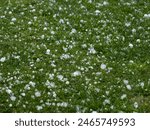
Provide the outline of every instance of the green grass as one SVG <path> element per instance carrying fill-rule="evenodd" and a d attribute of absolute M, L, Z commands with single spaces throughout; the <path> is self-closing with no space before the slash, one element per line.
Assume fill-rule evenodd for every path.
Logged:
<path fill-rule="evenodd" d="M 95 112 L 150 112 L 150 25 L 150 17 L 144 17 L 150 13 L 150 0 L 141 0 L 137 3 L 136 0 L 95 0 L 91 3 L 87 0 L 27 0 L 9 0 L 1 0 L 0 3 L 0 112 Z M 104 64 L 104 68 L 100 67 Z"/>

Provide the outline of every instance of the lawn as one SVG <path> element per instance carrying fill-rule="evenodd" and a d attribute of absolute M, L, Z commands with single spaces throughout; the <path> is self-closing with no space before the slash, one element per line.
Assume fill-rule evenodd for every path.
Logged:
<path fill-rule="evenodd" d="M 1 0 L 0 3 L 0 112 L 61 112 L 66 113 L 71 112 L 112 112 L 150 112 L 150 0 L 63 0 Z"/>

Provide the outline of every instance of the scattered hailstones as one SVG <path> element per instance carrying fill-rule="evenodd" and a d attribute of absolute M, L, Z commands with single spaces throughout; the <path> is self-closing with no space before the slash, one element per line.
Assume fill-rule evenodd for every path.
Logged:
<path fill-rule="evenodd" d="M 58 75 L 57 78 L 61 81 L 63 81 L 63 77 L 64 79 L 63 75 Z"/>
<path fill-rule="evenodd" d="M 38 90 L 36 93 L 35 91 L 35 96 L 38 97 L 42 96 L 41 95 L 41 94 Z"/>
<path fill-rule="evenodd" d="M 55 87 L 55 83 L 54 82 L 50 82 L 47 80 L 45 84 L 48 88 L 54 88 Z"/>
<path fill-rule="evenodd" d="M 150 18 L 150 14 L 144 14 L 144 18 Z"/>
<path fill-rule="evenodd" d="M 82 44 L 82 48 L 87 48 L 87 45 L 86 44 Z"/>
<path fill-rule="evenodd" d="M 142 40 L 138 39 L 136 41 L 137 43 L 141 43 L 139 42 Z"/>
<path fill-rule="evenodd" d="M 62 54 L 60 57 L 60 59 L 69 59 L 70 57 L 70 55 L 68 54 Z"/>
<path fill-rule="evenodd" d="M 12 107 L 12 104 L 9 104 L 9 107 Z"/>
<path fill-rule="evenodd" d="M 29 20 L 28 25 L 31 25 L 33 23 L 30 21 Z"/>
<path fill-rule="evenodd" d="M 125 94 L 124 93 L 121 97 L 122 100 L 126 98 L 128 96 Z"/>
<path fill-rule="evenodd" d="M 12 90 L 8 89 L 6 91 L 7 94 L 11 94 L 12 92 Z"/>
<path fill-rule="evenodd" d="M 76 29 L 72 29 L 70 33 L 71 34 L 73 34 L 77 32 Z"/>
<path fill-rule="evenodd" d="M 68 105 L 68 103 L 67 102 L 63 102 L 61 103 L 57 103 L 57 106 L 60 107 L 67 107 Z"/>
<path fill-rule="evenodd" d="M 15 18 L 12 18 L 11 21 L 14 22 L 18 19 Z"/>
<path fill-rule="evenodd" d="M 134 108 L 138 108 L 138 103 L 136 102 L 134 102 Z"/>
<path fill-rule="evenodd" d="M 132 89 L 131 86 L 131 85 L 126 85 L 126 87 L 129 91 L 130 90 Z"/>
<path fill-rule="evenodd" d="M 130 43 L 129 46 L 131 48 L 133 48 L 133 44 Z"/>
<path fill-rule="evenodd" d="M 64 24 L 65 23 L 63 19 L 60 19 L 59 22 L 60 24 Z"/>
<path fill-rule="evenodd" d="M 0 62 L 5 62 L 6 61 L 6 57 L 2 57 L 1 59 L 0 57 Z"/>
<path fill-rule="evenodd" d="M 76 71 L 72 73 L 72 76 L 77 77 L 75 76 L 80 76 L 81 74 L 81 72 L 80 71 Z"/>
<path fill-rule="evenodd" d="M 50 55 L 50 49 L 47 49 L 46 52 L 47 55 Z"/>
<path fill-rule="evenodd" d="M 45 35 L 41 35 L 41 39 L 44 39 L 45 37 Z"/>
<path fill-rule="evenodd" d="M 99 12 L 101 11 L 97 10 L 95 11 L 96 15 L 99 15 L 101 13 Z"/>
<path fill-rule="evenodd" d="M 128 27 L 132 24 L 129 22 L 128 22 L 124 24 L 126 25 L 124 26 Z"/>
<path fill-rule="evenodd" d="M 25 93 L 21 93 L 21 96 L 25 97 L 23 96 L 27 95 Z"/>
<path fill-rule="evenodd" d="M 88 49 L 90 54 L 95 54 L 96 53 L 96 49 L 95 51 L 94 47 L 91 47 Z"/>
<path fill-rule="evenodd" d="M 104 69 L 102 70 L 106 69 L 106 66 L 103 62 L 100 67 L 102 68 L 100 69 Z"/>
<path fill-rule="evenodd" d="M 107 6 L 105 5 L 109 5 L 110 4 L 106 1 L 104 1 L 103 4 L 103 5 Z"/>
<path fill-rule="evenodd" d="M 11 101 L 15 101 L 16 99 L 17 98 L 13 95 L 10 96 Z"/>
<path fill-rule="evenodd" d="M 141 82 L 140 85 L 143 89 L 144 86 L 144 82 Z"/>
<path fill-rule="evenodd" d="M 41 106 L 36 106 L 36 109 L 39 111 L 43 109 L 43 107 Z"/>
<path fill-rule="evenodd" d="M 126 85 L 128 85 L 129 81 L 127 80 L 123 80 L 123 83 Z"/>
<path fill-rule="evenodd" d="M 109 99 L 105 99 L 103 103 L 103 105 L 110 104 L 110 100 Z"/>
<path fill-rule="evenodd" d="M 29 84 L 30 86 L 35 87 L 36 83 L 32 81 L 30 81 Z"/>

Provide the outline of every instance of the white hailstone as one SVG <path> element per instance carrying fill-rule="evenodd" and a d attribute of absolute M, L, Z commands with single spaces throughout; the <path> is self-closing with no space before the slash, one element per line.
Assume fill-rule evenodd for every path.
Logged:
<path fill-rule="evenodd" d="M 106 95 L 108 96 L 109 95 L 109 91 L 106 91 Z"/>
<path fill-rule="evenodd" d="M 20 59 L 20 56 L 14 56 L 15 59 Z"/>
<path fill-rule="evenodd" d="M 11 94 L 12 92 L 12 90 L 8 89 L 7 88 L 6 93 Z"/>
<path fill-rule="evenodd" d="M 72 29 L 71 32 L 71 34 L 73 34 L 77 32 L 76 29 Z"/>
<path fill-rule="evenodd" d="M 87 1 L 90 3 L 92 3 L 92 0 Z"/>
<path fill-rule="evenodd" d="M 10 98 L 13 102 L 14 101 L 16 100 L 16 97 L 13 95 L 11 95 Z"/>
<path fill-rule="evenodd" d="M 81 23 L 84 23 L 84 20 L 80 20 Z"/>
<path fill-rule="evenodd" d="M 96 72 L 96 76 L 100 76 L 101 74 L 101 72 Z"/>
<path fill-rule="evenodd" d="M 138 108 L 138 103 L 136 102 L 134 102 L 134 108 Z"/>
<path fill-rule="evenodd" d="M 132 60 L 130 60 L 129 63 L 132 64 L 135 62 Z"/>
<path fill-rule="evenodd" d="M 55 83 L 54 82 L 50 82 L 47 80 L 45 84 L 48 88 L 52 88 L 55 87 Z"/>
<path fill-rule="evenodd" d="M 26 90 L 30 90 L 31 89 L 29 84 L 28 84 L 26 85 L 25 85 L 24 89 Z"/>
<path fill-rule="evenodd" d="M 31 81 L 29 83 L 30 86 L 35 87 L 36 83 Z"/>
<path fill-rule="evenodd" d="M 44 27 L 43 30 L 46 31 L 47 29 L 47 27 Z"/>
<path fill-rule="evenodd" d="M 144 18 L 150 18 L 150 14 L 144 14 Z"/>
<path fill-rule="evenodd" d="M 25 93 L 21 93 L 21 96 L 25 97 L 23 96 L 27 95 Z"/>
<path fill-rule="evenodd" d="M 53 31 L 51 31 L 51 34 L 54 35 L 56 33 Z"/>
<path fill-rule="evenodd" d="M 9 107 L 12 107 L 12 104 L 9 104 Z"/>
<path fill-rule="evenodd" d="M 132 89 L 131 86 L 131 85 L 126 85 L 126 87 L 129 91 L 130 90 Z"/>
<path fill-rule="evenodd" d="M 67 107 L 68 105 L 68 103 L 66 102 L 62 102 L 61 105 L 63 107 Z"/>
<path fill-rule="evenodd" d="M 74 71 L 72 75 L 76 77 L 76 76 L 80 76 L 81 74 L 81 72 L 79 71 L 75 71 L 75 73 Z"/>
<path fill-rule="evenodd" d="M 54 78 L 54 74 L 49 74 L 49 77 L 52 81 Z"/>
<path fill-rule="evenodd" d="M 132 29 L 132 33 L 135 33 L 136 31 L 136 29 Z"/>
<path fill-rule="evenodd" d="M 113 105 L 109 108 L 114 109 L 114 106 Z"/>
<path fill-rule="evenodd" d="M 62 54 L 60 57 L 60 59 L 69 59 L 70 57 L 70 55 L 68 54 Z"/>
<path fill-rule="evenodd" d="M 94 47 L 91 47 L 87 50 L 89 50 L 89 53 L 94 54 L 96 53 L 96 49 L 95 51 Z"/>
<path fill-rule="evenodd" d="M 41 39 L 44 39 L 45 37 L 45 35 L 41 35 Z"/>
<path fill-rule="evenodd" d="M 47 55 L 50 55 L 50 49 L 47 49 L 46 52 Z"/>
<path fill-rule="evenodd" d="M 62 19 L 60 19 L 59 22 L 60 24 L 64 24 L 64 20 Z"/>
<path fill-rule="evenodd" d="M 106 66 L 103 62 L 100 67 L 102 68 L 100 69 L 106 69 Z"/>
<path fill-rule="evenodd" d="M 144 86 L 144 82 L 141 82 L 140 85 L 143 89 Z"/>
<path fill-rule="evenodd" d="M 86 48 L 88 46 L 86 44 L 82 44 L 82 48 Z"/>
<path fill-rule="evenodd" d="M 99 15 L 101 13 L 99 12 L 101 11 L 97 10 L 95 11 L 96 15 Z"/>
<path fill-rule="evenodd" d="M 103 105 L 110 104 L 110 100 L 109 99 L 105 99 L 103 103 Z"/>
<path fill-rule="evenodd" d="M 122 100 L 126 98 L 128 96 L 125 94 L 124 93 L 121 97 Z"/>
<path fill-rule="evenodd" d="M 9 10 L 8 14 L 12 14 L 11 10 L 10 12 Z"/>
<path fill-rule="evenodd" d="M 133 48 L 133 44 L 130 43 L 129 46 L 131 48 Z"/>
<path fill-rule="evenodd" d="M 61 81 L 62 81 L 64 77 L 62 76 L 64 75 L 58 75 L 57 78 Z"/>
<path fill-rule="evenodd" d="M 36 22 L 37 18 L 35 15 L 33 18 Z"/>
<path fill-rule="evenodd" d="M 37 58 L 36 62 L 40 62 L 40 58 Z"/>
<path fill-rule="evenodd" d="M 29 20 L 28 25 L 31 25 L 33 23 L 30 21 Z"/>
<path fill-rule="evenodd" d="M 0 62 L 5 62 L 6 61 L 6 57 L 2 57 L 0 60 Z"/>
<path fill-rule="evenodd" d="M 99 88 L 95 88 L 95 90 L 98 94 L 100 91 L 100 89 Z"/>
<path fill-rule="evenodd" d="M 16 18 L 12 18 L 11 21 L 14 22 L 16 21 Z"/>
<path fill-rule="evenodd" d="M 30 12 L 35 12 L 36 10 L 37 9 L 32 9 L 32 11 Z"/>
<path fill-rule="evenodd" d="M 126 25 L 124 26 L 128 27 L 132 24 L 129 22 L 128 22 L 124 24 Z"/>
<path fill-rule="evenodd" d="M 109 5 L 109 4 L 106 0 L 105 2 L 104 0 L 103 5 Z"/>
<path fill-rule="evenodd" d="M 66 81 L 66 83 L 68 86 L 70 82 L 68 81 Z"/>
<path fill-rule="evenodd" d="M 128 80 L 123 80 L 123 82 L 126 86 L 129 82 Z"/>
<path fill-rule="evenodd" d="M 35 91 L 35 96 L 38 97 L 42 96 L 41 95 L 41 92 L 37 91 L 36 93 Z"/>
<path fill-rule="evenodd" d="M 61 105 L 61 103 L 57 103 L 57 106 L 60 107 Z"/>
<path fill-rule="evenodd" d="M 140 43 L 140 39 L 137 39 L 136 42 L 139 43 Z"/>
<path fill-rule="evenodd" d="M 66 53 L 68 50 L 68 48 L 64 47 L 63 48 L 63 49 Z"/>
<path fill-rule="evenodd" d="M 53 97 L 56 97 L 57 96 L 55 91 L 54 93 L 53 91 Z"/>
<path fill-rule="evenodd" d="M 36 106 L 36 109 L 39 111 L 43 109 L 43 107 L 41 106 Z"/>
<path fill-rule="evenodd" d="M 22 12 L 19 14 L 23 15 L 26 13 Z"/>

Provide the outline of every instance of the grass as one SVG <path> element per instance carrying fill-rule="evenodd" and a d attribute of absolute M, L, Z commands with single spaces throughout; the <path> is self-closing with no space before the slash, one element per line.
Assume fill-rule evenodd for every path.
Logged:
<path fill-rule="evenodd" d="M 13 0 L 7 1 L 1 0 L 0 3 L 0 112 L 150 112 L 150 37 L 150 23 L 149 10 L 150 4 L 149 0 L 141 0 L 138 2 L 135 0 L 106 0 L 108 1 L 100 0 L 78 0 L 80 1 L 72 0 Z"/>

